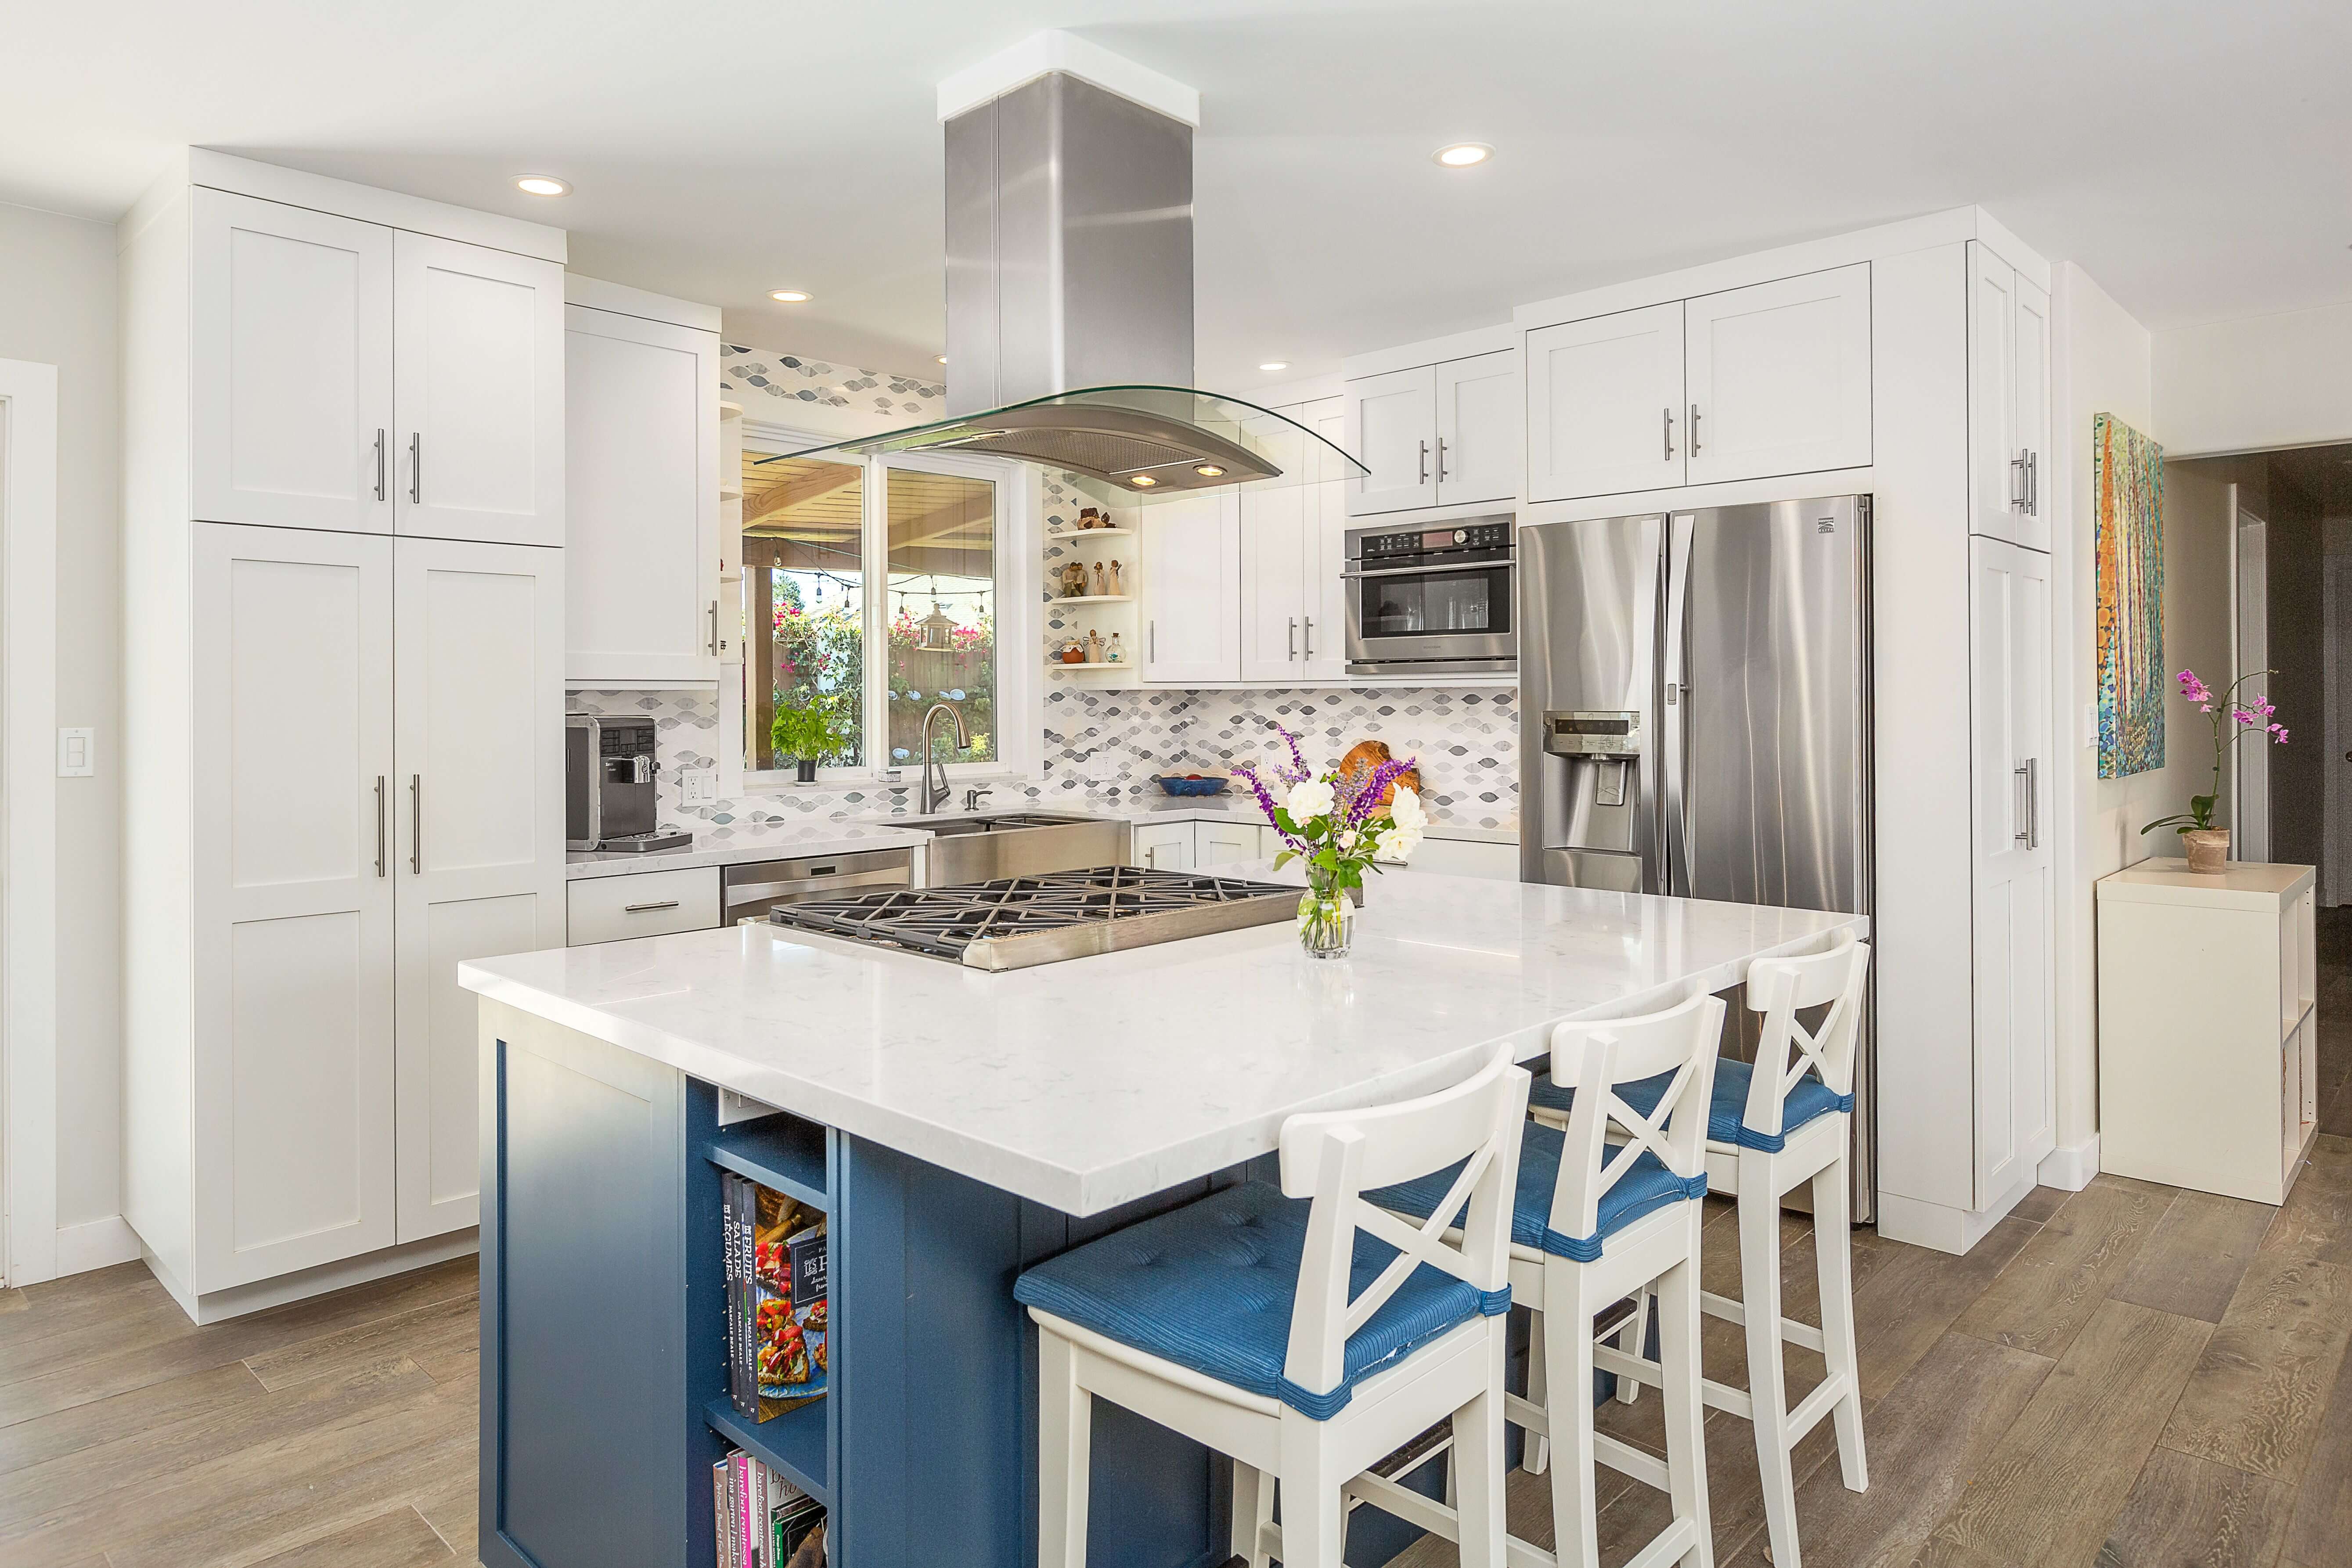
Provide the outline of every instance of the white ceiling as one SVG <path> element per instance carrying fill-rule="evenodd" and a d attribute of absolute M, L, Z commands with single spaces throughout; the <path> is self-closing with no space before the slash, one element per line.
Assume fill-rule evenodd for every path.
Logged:
<path fill-rule="evenodd" d="M 101 6 L 5 0 L 0 32 L 0 199 L 110 219 L 161 170 L 170 146 L 193 142 L 570 228 L 574 269 L 725 307 L 730 335 L 856 365 L 929 372 L 940 345 L 940 145 L 933 84 L 1041 26 L 1062 26 L 1200 89 L 1204 111 L 1196 153 L 1200 380 L 1230 391 L 1333 368 L 1341 355 L 1507 319 L 1512 304 L 1763 246 L 1976 201 L 2050 256 L 2076 259 L 2143 321 L 2157 327 L 2352 300 L 2352 8 L 2336 0 L 1713 0 L 1502 4 L 1395 0 L 711 0 L 664 6 L 656 0 L 404 0 L 320 5 L 315 0 L 121 0 Z M 1488 167 L 1448 172 L 1429 162 L 1435 146 L 1472 138 L 1499 149 Z M 559 173 L 575 191 L 556 202 L 522 197 L 509 182 L 523 171 Z M 767 289 L 806 287 L 811 305 L 772 306 Z"/>

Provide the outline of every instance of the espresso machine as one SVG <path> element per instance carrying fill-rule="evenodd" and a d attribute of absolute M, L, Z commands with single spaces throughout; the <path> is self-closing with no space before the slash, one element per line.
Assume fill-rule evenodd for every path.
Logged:
<path fill-rule="evenodd" d="M 647 718 L 566 714 L 566 848 L 573 852 L 650 852 L 691 845 L 691 832 L 659 831 L 655 721 Z"/>

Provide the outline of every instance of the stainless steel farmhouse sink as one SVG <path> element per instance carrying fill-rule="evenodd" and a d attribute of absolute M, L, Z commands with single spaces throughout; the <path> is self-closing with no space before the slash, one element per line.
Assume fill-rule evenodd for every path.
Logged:
<path fill-rule="evenodd" d="M 1131 857 L 1132 826 L 1124 821 L 1042 812 L 1003 812 L 890 819 L 891 825 L 921 830 L 933 835 L 926 852 L 925 885 L 937 887 L 961 885 L 1003 878 L 1128 863 Z"/>

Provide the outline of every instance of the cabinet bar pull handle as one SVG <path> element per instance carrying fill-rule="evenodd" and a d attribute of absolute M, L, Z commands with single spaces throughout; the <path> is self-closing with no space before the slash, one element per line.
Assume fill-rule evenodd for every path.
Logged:
<path fill-rule="evenodd" d="M 623 912 L 626 915 L 677 908 L 680 901 L 677 900 L 661 901 L 625 904 Z"/>
<path fill-rule="evenodd" d="M 2010 461 L 2011 481 L 2010 510 L 2021 513 L 2029 508 L 2026 497 L 2027 478 L 2027 455 L 2021 450 Z"/>
<path fill-rule="evenodd" d="M 1156 619 L 1148 622 L 1148 659 L 1156 664 Z"/>
<path fill-rule="evenodd" d="M 1312 616 L 1305 618 L 1304 623 L 1306 634 L 1304 654 L 1307 659 L 1311 661 L 1313 657 Z"/>
<path fill-rule="evenodd" d="M 381 427 L 376 432 L 374 443 L 375 475 L 374 496 L 379 502 L 387 499 L 387 431 Z"/>
<path fill-rule="evenodd" d="M 1296 660 L 1297 656 L 1297 617 L 1291 617 L 1288 622 L 1288 634 L 1286 658 Z"/>
<path fill-rule="evenodd" d="M 2038 846 L 2037 801 L 2037 783 L 2035 759 L 2028 758 L 2013 767 L 2012 774 L 2016 788 L 2016 807 L 2021 825 L 2013 831 L 2013 842 L 2018 846 L 2031 848 Z"/>
<path fill-rule="evenodd" d="M 422 874 L 422 850 L 421 774 L 413 774 L 411 779 L 412 808 L 412 848 L 411 863 L 412 874 Z"/>
<path fill-rule="evenodd" d="M 2038 453 L 2029 450 L 2026 454 L 2026 467 L 2027 515 L 2039 517 Z"/>
<path fill-rule="evenodd" d="M 718 641 L 718 601 L 714 600 L 710 602 L 709 611 L 709 632 L 708 650 L 710 655 L 715 658 L 719 653 Z"/>
<path fill-rule="evenodd" d="M 1695 456 L 1701 451 L 1701 444 L 1699 437 L 1700 411 L 1694 402 L 1689 407 L 1689 423 L 1688 432 L 1690 455 Z"/>
<path fill-rule="evenodd" d="M 1663 459 L 1670 462 L 1675 456 L 1673 425 L 1674 422 L 1671 407 L 1662 408 Z"/>
<path fill-rule="evenodd" d="M 422 506 L 421 485 L 421 433 L 413 431 L 410 445 L 410 455 L 412 469 L 411 500 L 413 505 Z"/>
<path fill-rule="evenodd" d="M 1446 453 L 1447 444 L 1444 438 L 1441 436 L 1436 443 L 1437 463 L 1437 479 L 1440 484 L 1444 483 L 1447 477 L 1446 465 Z"/>
<path fill-rule="evenodd" d="M 1418 483 L 1425 485 L 1429 482 L 1429 443 L 1425 440 L 1419 442 L 1419 462 Z"/>
<path fill-rule="evenodd" d="M 374 865 L 375 874 L 381 879 L 386 875 L 387 867 L 386 821 L 386 777 L 379 775 L 374 785 L 375 827 L 376 845 Z"/>

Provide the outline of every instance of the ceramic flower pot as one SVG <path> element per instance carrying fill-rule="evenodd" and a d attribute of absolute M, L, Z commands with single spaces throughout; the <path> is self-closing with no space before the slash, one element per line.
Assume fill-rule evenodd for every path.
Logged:
<path fill-rule="evenodd" d="M 2231 835 L 2228 829 L 2191 829 L 2181 832 L 2189 872 L 2219 875 L 2226 870 Z"/>

